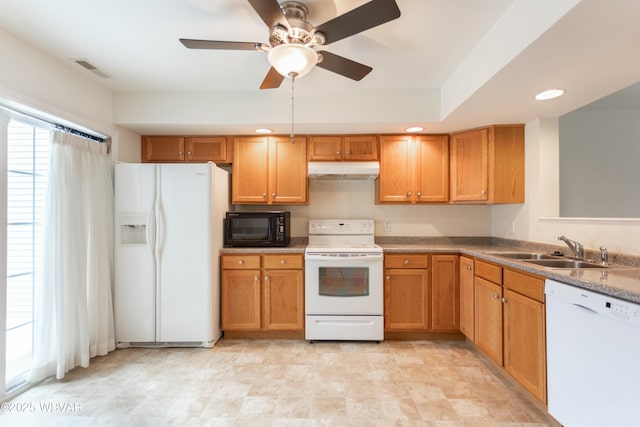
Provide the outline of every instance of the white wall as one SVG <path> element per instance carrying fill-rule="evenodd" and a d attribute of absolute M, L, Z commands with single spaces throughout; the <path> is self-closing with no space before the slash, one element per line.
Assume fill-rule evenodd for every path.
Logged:
<path fill-rule="evenodd" d="M 112 137 L 112 151 L 115 160 L 140 161 L 140 137 L 135 133 L 113 125 L 113 101 L 111 91 L 93 78 L 88 71 L 74 68 L 76 64 L 63 63 L 52 58 L 0 28 L 0 51 L 2 55 L 2 66 L 0 66 L 0 102 L 13 107 L 26 107 Z"/>
<path fill-rule="evenodd" d="M 596 249 L 603 245 L 613 252 L 621 252 L 640 255 L 640 219 L 621 220 L 617 219 L 575 218 L 559 218 L 559 182 L 558 119 L 536 119 L 527 123 L 525 129 L 525 155 L 526 169 L 525 205 L 499 205 L 491 207 L 491 234 L 496 237 L 512 238 L 544 243 L 563 244 L 557 240 L 557 236 L 563 234 L 584 244 L 586 248 Z"/>
<path fill-rule="evenodd" d="M 375 183 L 367 181 L 336 180 L 338 181 L 309 181 L 309 204 L 305 206 L 268 206 L 269 210 L 290 210 L 292 217 L 292 236 L 299 237 L 308 235 L 308 219 L 329 218 L 373 218 L 375 222 L 375 235 L 380 236 L 487 236 L 490 232 L 491 224 L 490 207 L 471 205 L 458 206 L 440 205 L 383 205 L 375 204 Z M 243 206 L 237 206 L 237 210 L 265 210 L 265 206 Z M 391 230 L 385 233 L 383 221 L 391 221 Z"/>

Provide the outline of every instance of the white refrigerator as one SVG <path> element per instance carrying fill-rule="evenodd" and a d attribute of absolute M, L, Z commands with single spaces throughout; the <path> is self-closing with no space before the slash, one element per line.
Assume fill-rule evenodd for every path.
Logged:
<path fill-rule="evenodd" d="M 115 205 L 114 308 L 116 345 L 119 349 L 134 346 L 197 346 L 212 347 L 221 335 L 220 312 L 219 252 L 223 242 L 223 217 L 229 206 L 229 173 L 213 164 L 134 164 L 122 163 L 115 165 Z"/>

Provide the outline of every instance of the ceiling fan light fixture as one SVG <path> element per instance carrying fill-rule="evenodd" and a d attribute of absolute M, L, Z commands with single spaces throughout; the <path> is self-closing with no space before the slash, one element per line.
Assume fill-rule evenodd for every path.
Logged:
<path fill-rule="evenodd" d="M 315 66 L 318 61 L 318 54 L 309 46 L 298 44 L 281 44 L 270 50 L 268 56 L 269 63 L 282 75 L 286 77 L 301 77 L 307 74 Z"/>

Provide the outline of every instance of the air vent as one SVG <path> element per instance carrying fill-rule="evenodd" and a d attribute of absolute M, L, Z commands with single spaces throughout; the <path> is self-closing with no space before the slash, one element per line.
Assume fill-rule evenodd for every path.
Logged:
<path fill-rule="evenodd" d="M 74 62 L 87 70 L 91 71 L 92 72 L 102 78 L 110 78 L 107 74 L 103 72 L 95 66 L 88 61 L 84 59 L 73 59 Z"/>

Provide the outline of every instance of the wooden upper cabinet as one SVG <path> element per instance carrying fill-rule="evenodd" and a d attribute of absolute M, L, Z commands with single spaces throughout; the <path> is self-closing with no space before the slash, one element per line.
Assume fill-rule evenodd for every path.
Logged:
<path fill-rule="evenodd" d="M 449 199 L 449 144 L 447 135 L 421 135 L 414 138 L 416 164 L 415 169 L 415 190 L 416 194 L 415 198 L 416 202 L 447 202 Z"/>
<path fill-rule="evenodd" d="M 378 159 L 378 141 L 376 135 L 347 135 L 343 136 L 337 135 L 317 135 L 308 137 L 307 148 L 309 161 L 374 161 Z"/>
<path fill-rule="evenodd" d="M 449 158 L 448 135 L 421 135 L 417 136 L 403 135 L 385 135 L 380 138 L 380 175 L 377 182 L 377 199 L 379 203 L 443 203 L 448 201 L 449 188 Z"/>
<path fill-rule="evenodd" d="M 302 204 L 307 202 L 308 181 L 307 162 L 305 161 L 306 155 L 306 142 L 304 137 L 296 137 L 293 144 L 290 137 L 270 137 L 269 168 L 269 179 L 270 203 L 287 204 Z"/>
<path fill-rule="evenodd" d="M 451 196 L 452 202 L 475 201 L 488 201 L 488 129 L 479 130 L 451 135 Z"/>
<path fill-rule="evenodd" d="M 497 125 L 486 128 L 451 134 L 450 162 L 451 200 L 454 203 L 524 203 L 524 125 Z"/>
<path fill-rule="evenodd" d="M 228 153 L 228 145 L 226 137 L 199 137 L 189 137 L 185 138 L 187 161 L 200 162 L 230 162 L 230 156 Z"/>
<path fill-rule="evenodd" d="M 302 204 L 307 203 L 308 183 L 306 156 L 306 141 L 304 137 L 296 137 L 293 144 L 290 137 L 240 137 L 234 139 L 234 157 L 232 180 L 232 204 Z"/>
<path fill-rule="evenodd" d="M 229 163 L 231 160 L 228 138 L 224 136 L 217 136 L 213 137 L 201 136 L 186 137 L 180 136 L 142 136 L 142 162 L 208 162 Z"/>
<path fill-rule="evenodd" d="M 349 135 L 343 137 L 343 160 L 352 161 L 373 161 L 378 160 L 378 138 L 374 135 Z"/>
<path fill-rule="evenodd" d="M 184 137 L 172 136 L 142 136 L 142 162 L 181 162 L 185 160 L 185 144 Z"/>

